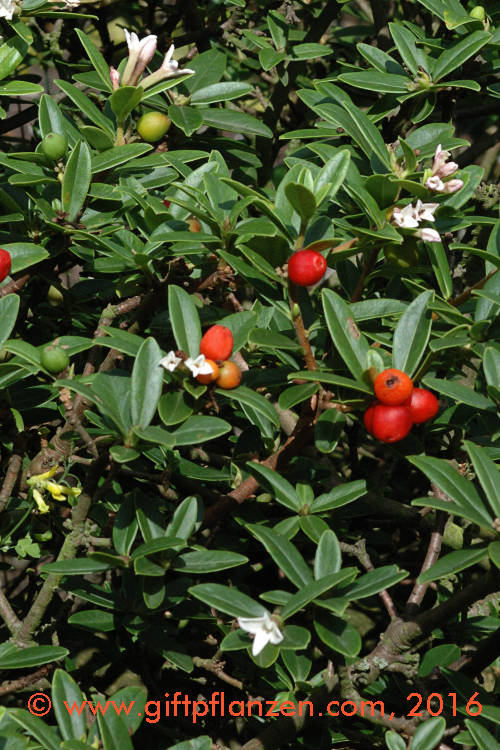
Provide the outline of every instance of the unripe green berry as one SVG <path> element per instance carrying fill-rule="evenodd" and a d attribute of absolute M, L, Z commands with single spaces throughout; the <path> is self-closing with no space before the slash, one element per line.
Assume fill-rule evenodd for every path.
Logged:
<path fill-rule="evenodd" d="M 477 6 L 476 6 L 470 11 L 469 15 L 473 18 L 480 21 L 484 21 L 486 17 L 485 7 L 479 5 Z"/>
<path fill-rule="evenodd" d="M 142 116 L 137 123 L 137 131 L 143 140 L 147 142 L 156 142 L 162 139 L 171 126 L 171 120 L 166 115 L 159 112 L 148 112 Z"/>
<path fill-rule="evenodd" d="M 69 357 L 66 351 L 60 347 L 54 346 L 47 346 L 42 350 L 41 357 L 41 364 L 44 369 L 53 374 L 56 374 L 64 370 L 68 367 L 70 362 Z"/>
<path fill-rule="evenodd" d="M 48 290 L 48 294 L 47 294 L 50 306 L 58 306 L 63 302 L 64 298 L 62 293 L 55 285 L 51 285 Z"/>
<path fill-rule="evenodd" d="M 68 145 L 68 141 L 66 136 L 56 133 L 48 133 L 41 143 L 41 150 L 47 158 L 53 161 L 57 161 L 63 157 L 66 153 Z"/>

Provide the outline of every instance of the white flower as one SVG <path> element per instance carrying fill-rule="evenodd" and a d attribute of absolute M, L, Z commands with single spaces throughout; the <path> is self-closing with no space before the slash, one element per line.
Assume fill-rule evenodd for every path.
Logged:
<path fill-rule="evenodd" d="M 128 61 L 122 76 L 122 85 L 136 85 L 141 75 L 153 57 L 156 51 L 157 39 L 157 35 L 149 35 L 140 40 L 136 33 L 131 33 L 124 29 L 129 53 Z"/>
<path fill-rule="evenodd" d="M 450 176 L 458 170 L 459 166 L 456 162 L 448 162 L 441 167 L 436 174 L 440 177 L 443 178 Z"/>
<path fill-rule="evenodd" d="M 260 617 L 250 618 L 237 618 L 239 627 L 248 632 L 255 635 L 252 647 L 252 655 L 257 656 L 265 647 L 269 643 L 276 645 L 280 643 L 283 639 L 283 634 L 275 621 L 271 617 L 267 610 L 264 615 Z"/>
<path fill-rule="evenodd" d="M 197 358 L 194 359 L 190 358 L 186 359 L 184 363 L 186 367 L 190 370 L 193 376 L 196 377 L 201 374 L 202 375 L 207 375 L 213 372 L 212 366 L 207 362 L 204 355 L 200 354 Z"/>
<path fill-rule="evenodd" d="M 439 234 L 435 229 L 429 228 L 424 228 L 418 231 L 418 236 L 426 242 L 440 242 L 441 238 Z"/>
<path fill-rule="evenodd" d="M 450 156 L 450 152 L 442 149 L 441 144 L 438 145 L 435 151 L 432 170 L 433 174 L 437 174 L 439 171 L 447 161 Z"/>
<path fill-rule="evenodd" d="M 420 199 L 417 202 L 415 211 L 418 222 L 425 220 L 435 222 L 434 212 L 440 205 L 437 203 L 422 203 Z"/>
<path fill-rule="evenodd" d="M 113 90 L 117 90 L 119 87 L 120 78 L 118 70 L 111 66 L 110 69 L 110 78 L 113 88 Z"/>
<path fill-rule="evenodd" d="M 453 193 L 459 190 L 463 187 L 464 183 L 461 179 L 452 179 L 444 184 L 444 191 L 447 193 Z"/>
<path fill-rule="evenodd" d="M 417 218 L 415 214 L 415 210 L 411 203 L 409 204 L 402 209 L 398 207 L 394 208 L 392 215 L 393 220 L 399 227 L 404 228 L 414 228 L 418 226 L 418 222 Z"/>
<path fill-rule="evenodd" d="M 71 10 L 77 8 L 80 4 L 80 0 L 65 0 L 65 9 Z"/>
<path fill-rule="evenodd" d="M 159 364 L 172 373 L 182 361 L 182 359 L 176 356 L 174 351 L 170 351 L 160 362 Z"/>
<path fill-rule="evenodd" d="M 14 12 L 16 8 L 16 3 L 12 0 L 0 0 L 0 17 L 6 18 L 7 20 L 11 20 L 13 16 Z"/>
<path fill-rule="evenodd" d="M 175 77 L 186 74 L 194 74 L 195 71 L 187 68 L 183 69 L 179 69 L 179 65 L 177 61 L 172 59 L 175 49 L 173 43 L 169 48 L 159 69 L 144 79 L 141 84 L 145 88 L 149 87 L 167 78 Z"/>
<path fill-rule="evenodd" d="M 430 177 L 426 180 L 425 185 L 428 189 L 437 192 L 442 192 L 445 190 L 445 186 L 439 176 L 435 175 Z"/>

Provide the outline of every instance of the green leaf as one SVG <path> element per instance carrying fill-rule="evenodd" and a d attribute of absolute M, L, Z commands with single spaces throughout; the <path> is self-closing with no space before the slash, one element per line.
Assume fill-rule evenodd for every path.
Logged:
<path fill-rule="evenodd" d="M 387 565 L 376 569 L 361 576 L 356 582 L 344 589 L 339 590 L 339 595 L 350 600 L 356 600 L 371 596 L 391 587 L 409 575 L 408 571 L 401 570 L 395 565 Z"/>
<path fill-rule="evenodd" d="M 341 297 L 331 290 L 327 289 L 322 291 L 323 307 L 328 328 L 334 345 L 350 371 L 355 378 L 361 379 L 365 366 L 366 357 L 369 347 L 368 342 L 359 330 L 349 307 Z"/>
<path fill-rule="evenodd" d="M 217 396 L 224 397 L 246 405 L 250 407 L 261 414 L 273 424 L 279 428 L 279 418 L 277 412 L 265 397 L 258 393 L 244 386 L 240 386 L 230 390 L 226 390 L 217 388 L 216 391 Z"/>
<path fill-rule="evenodd" d="M 473 464 L 474 470 L 489 503 L 495 518 L 500 518 L 500 472 L 499 468 L 490 457 L 485 449 L 469 441 L 465 441 L 465 446 Z"/>
<path fill-rule="evenodd" d="M 209 573 L 236 567 L 248 562 L 248 558 L 243 555 L 234 552 L 214 550 L 202 550 L 183 553 L 175 558 L 171 566 L 172 570 L 180 571 L 185 573 L 200 574 Z"/>
<path fill-rule="evenodd" d="M 77 559 L 56 561 L 52 563 L 46 563 L 40 567 L 43 573 L 67 575 L 86 575 L 111 569 L 115 566 L 111 560 L 96 559 L 91 557 L 87 557 Z"/>
<path fill-rule="evenodd" d="M 310 510 L 313 513 L 321 513 L 328 510 L 332 510 L 343 506 L 352 502 L 366 494 L 366 484 L 365 480 L 354 480 L 354 481 L 339 485 L 328 492 L 321 495 L 316 498 L 311 505 Z"/>
<path fill-rule="evenodd" d="M 234 81 L 226 81 L 218 83 L 212 84 L 196 91 L 191 98 L 191 104 L 209 104 L 237 98 L 249 94 L 252 90 L 252 86 L 244 82 Z"/>
<path fill-rule="evenodd" d="M 80 610 L 72 615 L 67 619 L 68 624 L 93 632 L 108 632 L 116 629 L 115 614 L 112 612 L 107 612 L 100 610 Z"/>
<path fill-rule="evenodd" d="M 402 737 L 393 730 L 390 730 L 385 733 L 385 742 L 387 746 L 388 750 L 406 750 L 406 743 Z"/>
<path fill-rule="evenodd" d="M 253 462 L 248 462 L 247 467 L 250 472 L 259 482 L 264 488 L 270 492 L 277 501 L 286 507 L 297 512 L 300 511 L 303 504 L 292 485 L 278 472 L 273 470 L 266 466 Z"/>
<path fill-rule="evenodd" d="M 78 739 L 85 736 L 87 728 L 86 723 L 85 710 L 79 714 L 76 709 L 71 713 L 67 710 L 66 706 L 72 707 L 73 706 L 80 707 L 84 704 L 85 698 L 77 684 L 71 676 L 61 669 L 56 669 L 52 681 L 52 699 L 54 712 L 57 720 L 58 726 L 64 740 Z"/>
<path fill-rule="evenodd" d="M 73 222 L 81 210 L 86 199 L 91 179 L 91 159 L 90 152 L 87 145 L 84 141 L 79 141 L 73 149 L 69 158 L 64 172 L 62 184 L 61 199 L 62 207 L 67 216 L 66 218 L 68 222 Z"/>
<path fill-rule="evenodd" d="M 316 383 L 309 383 L 290 387 L 281 392 L 278 401 L 279 407 L 284 410 L 289 409 L 311 397 L 315 393 L 319 390 L 319 385 Z"/>
<path fill-rule="evenodd" d="M 432 566 L 419 576 L 417 583 L 427 583 L 448 576 L 466 569 L 476 564 L 487 557 L 488 553 L 488 549 L 484 548 L 478 549 L 458 550 L 450 553 L 441 558 Z"/>
<path fill-rule="evenodd" d="M 295 210 L 300 216 L 303 222 L 307 222 L 316 213 L 316 201 L 313 193 L 306 186 L 293 182 L 289 182 L 285 187 L 285 193 L 287 198 Z"/>
<path fill-rule="evenodd" d="M 15 325 L 19 309 L 20 297 L 16 294 L 9 294 L 4 297 L 0 298 L 0 348 L 7 340 Z"/>
<path fill-rule="evenodd" d="M 138 528 L 138 523 L 135 511 L 134 499 L 132 495 L 128 495 L 122 502 L 113 522 L 112 538 L 113 544 L 119 554 L 128 556 L 137 534 Z"/>
<path fill-rule="evenodd" d="M 176 446 L 189 445 L 196 445 L 208 441 L 225 434 L 231 430 L 231 425 L 226 421 L 216 417 L 200 415 L 187 418 L 179 428 L 172 433 Z"/>
<path fill-rule="evenodd" d="M 440 742 L 446 728 L 446 722 L 444 718 L 440 716 L 427 719 L 418 726 L 411 740 L 411 746 L 412 750 L 433 750 Z"/>
<path fill-rule="evenodd" d="M 134 750 L 131 738 L 127 726 L 122 717 L 115 711 L 111 711 L 109 715 L 104 716 L 101 712 L 97 712 L 97 721 L 103 746 L 103 750 Z"/>
<path fill-rule="evenodd" d="M 329 199 L 333 199 L 344 181 L 349 167 L 351 153 L 346 149 L 342 149 L 336 153 L 333 157 L 326 162 L 316 178 L 314 185 L 314 193 L 317 194 L 324 187 L 328 185 L 329 187 L 327 195 Z"/>
<path fill-rule="evenodd" d="M 332 530 L 328 529 L 321 536 L 316 551 L 314 563 L 314 576 L 316 580 L 322 579 L 323 577 L 333 573 L 337 573 L 340 570 L 342 562 L 342 556 L 337 536 Z"/>
<path fill-rule="evenodd" d="M 210 737 L 206 736 L 200 736 L 200 737 L 170 746 L 165 750 L 211 750 L 212 746 L 212 741 Z M 240 5 L 244 8 L 244 0 L 226 0 L 235 5 Z"/>
<path fill-rule="evenodd" d="M 174 124 L 184 132 L 188 136 L 190 136 L 198 130 L 203 124 L 203 116 L 196 108 L 185 105 L 181 106 L 171 104 L 168 109 L 168 115 Z"/>
<path fill-rule="evenodd" d="M 203 515 L 203 504 L 198 497 L 191 496 L 184 499 L 176 508 L 166 531 L 166 535 L 176 537 L 187 540 L 195 530 L 201 524 Z"/>
<path fill-rule="evenodd" d="M 43 720 L 33 715 L 25 709 L 9 709 L 9 717 L 13 719 L 17 723 L 22 726 L 25 731 L 39 742 L 44 750 L 60 750 L 60 738 L 55 732 L 53 728 L 45 724 Z"/>
<path fill-rule="evenodd" d="M 23 59 L 28 49 L 28 44 L 18 36 L 14 36 L 7 40 L 2 44 L 0 46 L 0 80 L 5 78 L 17 68 L 19 64 Z"/>
<path fill-rule="evenodd" d="M 363 43 L 356 44 L 356 46 L 361 55 L 375 68 L 382 73 L 394 74 L 400 76 L 405 76 L 406 73 L 403 67 L 391 56 L 379 48 Z"/>
<path fill-rule="evenodd" d="M 161 536 L 145 542 L 134 550 L 131 556 L 131 560 L 137 560 L 146 556 L 161 553 L 167 550 L 184 547 L 184 540 L 174 537 Z"/>
<path fill-rule="evenodd" d="M 424 243 L 434 274 L 439 285 L 440 292 L 444 299 L 450 298 L 453 294 L 453 283 L 451 275 L 449 260 L 448 259 L 442 243 L 438 242 L 436 243 Z"/>
<path fill-rule="evenodd" d="M 91 162 L 91 172 L 94 174 L 113 169 L 118 166 L 131 160 L 135 159 L 152 150 L 152 146 L 148 144 L 133 143 L 120 146 L 114 146 L 93 156 Z"/>
<path fill-rule="evenodd" d="M 189 593 L 209 606 L 234 617 L 261 617 L 268 611 L 260 604 L 256 602 L 245 594 L 241 593 L 237 588 L 213 583 L 208 584 L 199 584 L 189 588 Z"/>
<path fill-rule="evenodd" d="M 322 412 L 316 422 L 314 430 L 314 439 L 317 450 L 323 453 L 330 453 L 334 451 L 344 431 L 346 422 L 346 418 L 344 414 L 336 409 L 329 409 Z"/>
<path fill-rule="evenodd" d="M 98 108 L 82 91 L 72 84 L 63 80 L 58 80 L 53 81 L 76 105 L 89 119 L 92 124 L 102 128 L 104 131 L 108 132 L 110 136 L 114 137 L 114 131 L 113 124 Z"/>
<path fill-rule="evenodd" d="M 133 424 L 143 429 L 150 424 L 156 412 L 162 389 L 164 371 L 160 363 L 162 352 L 155 339 L 149 337 L 142 345 L 134 362 L 131 379 L 131 415 Z"/>
<path fill-rule="evenodd" d="M 416 38 L 409 29 L 398 22 L 389 23 L 390 32 L 398 51 L 409 70 L 416 76 L 419 71 L 419 67 L 429 72 L 429 62 L 426 56 L 416 45 Z"/>
<path fill-rule="evenodd" d="M 141 101 L 144 91 L 142 87 L 130 86 L 124 86 L 114 91 L 109 100 L 110 106 L 115 116 L 118 123 L 124 122 L 128 116 L 139 103 Z"/>
<path fill-rule="evenodd" d="M 30 668 L 40 666 L 66 657 L 69 653 L 68 649 L 62 647 L 50 646 L 35 646 L 22 649 L 17 649 L 13 648 L 0 656 L 0 669 L 8 670 Z"/>
<path fill-rule="evenodd" d="M 25 242 L 19 243 L 6 243 L 1 246 L 10 253 L 12 263 L 11 274 L 14 274 L 31 266 L 36 264 L 50 256 L 45 248 L 37 244 Z"/>
<path fill-rule="evenodd" d="M 44 91 L 43 87 L 37 84 L 31 83 L 24 81 L 12 81 L 0 86 L 0 96 L 26 96 L 40 93 Z"/>
<path fill-rule="evenodd" d="M 176 391 L 164 394 L 160 399 L 158 406 L 158 412 L 161 419 L 166 426 L 171 426 L 182 422 L 193 414 L 193 410 L 185 401 L 186 394 L 181 391 Z"/>
<path fill-rule="evenodd" d="M 201 338 L 201 328 L 197 310 L 191 295 L 188 294 L 185 290 L 178 286 L 171 284 L 168 288 L 168 304 L 170 320 L 174 337 L 179 348 L 193 358 L 198 357 Z"/>
<path fill-rule="evenodd" d="M 465 724 L 469 732 L 473 738 L 478 750 L 500 750 L 500 744 L 495 739 L 493 735 L 480 723 L 469 719 L 465 719 Z M 477 710 L 477 706 L 476 708 L 473 710 Z"/>
<path fill-rule="evenodd" d="M 225 131 L 241 133 L 247 135 L 254 135 L 267 138 L 273 138 L 272 130 L 259 120 L 247 114 L 227 108 L 220 109 L 212 108 L 206 109 L 200 108 L 199 111 L 202 115 L 204 124 Z"/>
<path fill-rule="evenodd" d="M 91 40 L 89 36 L 76 27 L 75 31 L 87 54 L 94 68 L 99 76 L 107 91 L 112 91 L 109 66 L 104 57 Z"/>
<path fill-rule="evenodd" d="M 320 639 L 331 649 L 353 659 L 359 653 L 362 644 L 360 635 L 354 628 L 354 627 L 339 617 L 329 614 L 323 614 L 318 619 L 314 621 L 314 628 Z"/>
<path fill-rule="evenodd" d="M 442 509 L 447 510 L 452 514 L 458 514 L 482 526 L 491 527 L 492 519 L 473 484 L 464 477 L 445 460 L 427 456 L 411 456 L 407 459 L 426 475 L 430 481 L 435 483 L 453 502 L 441 501 Z M 417 504 L 414 500 L 411 504 Z"/>
<path fill-rule="evenodd" d="M 460 656 L 460 648 L 454 644 L 445 644 L 432 648 L 424 653 L 419 667 L 418 676 L 423 677 L 429 676 L 431 674 L 435 667 L 447 666 L 457 660 Z"/>
<path fill-rule="evenodd" d="M 488 554 L 491 560 L 497 568 L 500 568 L 500 542 L 491 542 L 488 547 Z"/>
<path fill-rule="evenodd" d="M 293 60 L 308 60 L 331 55 L 333 51 L 331 48 L 325 45 L 317 43 L 303 43 L 294 45 L 291 49 Z"/>
<path fill-rule="evenodd" d="M 310 603 L 335 586 L 337 586 L 351 576 L 353 569 L 346 568 L 344 570 L 328 574 L 304 586 L 288 600 L 281 613 L 281 617 L 284 621 L 298 612 L 299 610 L 304 608 Z"/>
<path fill-rule="evenodd" d="M 399 320 L 394 334 L 393 347 L 393 366 L 411 376 L 415 373 L 429 341 L 432 321 L 429 304 L 434 295 L 431 290 L 420 294 L 407 308 Z"/>
<path fill-rule="evenodd" d="M 474 55 L 490 40 L 491 36 L 488 32 L 482 31 L 476 31 L 463 37 L 457 44 L 441 53 L 434 66 L 433 77 L 433 81 L 436 82 L 443 78 L 460 66 L 467 60 Z"/>
<path fill-rule="evenodd" d="M 297 588 L 301 588 L 311 582 L 312 578 L 311 570 L 296 547 L 286 538 L 272 529 L 254 524 L 250 524 L 246 526 L 254 536 L 262 543 L 269 554 L 277 565 L 283 572 L 286 576 Z"/>
<path fill-rule="evenodd" d="M 395 75 L 387 73 L 381 73 L 370 70 L 350 73 L 345 73 L 338 76 L 338 79 L 349 85 L 358 88 L 386 93 L 400 94 L 401 93 L 408 93 L 411 83 L 408 77 L 401 75 Z"/>
<path fill-rule="evenodd" d="M 495 406 L 493 402 L 481 394 L 462 384 L 457 382 L 426 376 L 422 381 L 425 386 L 442 394 L 457 402 L 466 404 L 474 409 L 483 410 L 495 410 Z"/>

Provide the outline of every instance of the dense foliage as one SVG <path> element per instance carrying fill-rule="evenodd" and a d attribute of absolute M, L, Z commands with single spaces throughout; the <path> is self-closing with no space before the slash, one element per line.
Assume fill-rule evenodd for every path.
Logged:
<path fill-rule="evenodd" d="M 0 0 L 0 248 L 0 413 L 1 419 L 0 560 L 0 750 L 134 750 L 269 750 L 276 748 L 499 749 L 500 587 L 500 294 L 499 141 L 500 1 L 477 7 L 467 0 L 285 0 L 88 1 Z M 381 442 L 367 432 L 362 417 L 373 401 L 373 380 L 386 368 L 396 368 L 439 398 L 439 413 L 394 442 Z M 223 380 L 202 383 L 201 335 L 216 323 L 232 331 L 232 367 Z M 308 261 L 287 274 L 289 256 L 303 248 L 321 254 L 317 283 L 308 286 Z M 199 702 L 198 711 L 172 707 L 175 692 Z M 134 706 L 132 712 L 94 709 L 108 700 Z M 298 701 L 309 701 L 316 718 L 293 710 Z M 250 699 L 265 708 L 251 713 L 237 706 Z"/>

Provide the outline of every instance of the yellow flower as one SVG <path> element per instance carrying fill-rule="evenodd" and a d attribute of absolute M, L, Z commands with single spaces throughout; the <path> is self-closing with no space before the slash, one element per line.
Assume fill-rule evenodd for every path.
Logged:
<path fill-rule="evenodd" d="M 58 471 L 59 467 L 57 465 L 52 467 L 48 471 L 41 474 L 32 476 L 27 480 L 27 484 L 31 486 L 37 485 L 52 477 Z"/>
<path fill-rule="evenodd" d="M 40 513 L 49 513 L 49 507 L 45 502 L 42 495 L 39 490 L 35 489 L 33 491 L 33 497 L 37 505 L 37 508 Z"/>

